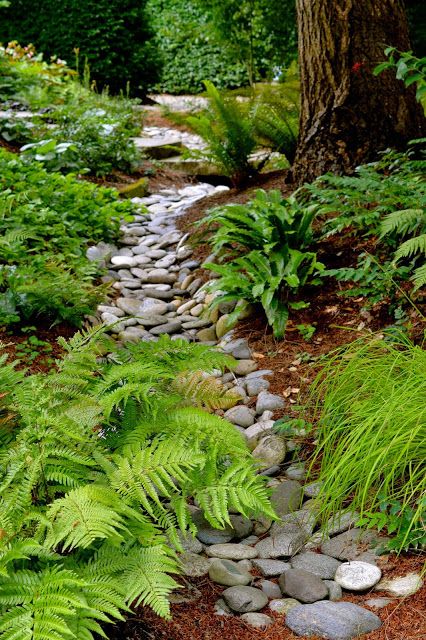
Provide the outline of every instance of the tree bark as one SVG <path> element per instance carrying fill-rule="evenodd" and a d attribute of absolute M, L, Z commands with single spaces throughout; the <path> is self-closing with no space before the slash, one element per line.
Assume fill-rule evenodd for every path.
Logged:
<path fill-rule="evenodd" d="M 296 0 L 298 18 L 301 95 L 300 131 L 293 173 L 296 182 L 309 181 L 326 172 L 341 174 L 352 173 L 355 167 L 376 157 L 378 151 L 390 147 L 402 150 L 409 140 L 424 135 L 426 121 L 421 106 L 415 101 L 415 87 L 405 88 L 403 82 L 395 79 L 395 73 L 389 70 L 376 77 L 373 73 L 374 67 L 385 59 L 384 50 L 385 46 L 394 46 L 403 52 L 410 49 L 407 18 L 402 0 Z"/>

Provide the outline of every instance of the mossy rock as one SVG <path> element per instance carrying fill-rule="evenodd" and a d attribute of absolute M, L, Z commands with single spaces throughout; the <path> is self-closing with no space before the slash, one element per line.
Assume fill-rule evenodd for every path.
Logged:
<path fill-rule="evenodd" d="M 148 195 L 149 191 L 148 187 L 149 183 L 148 178 L 144 177 L 134 182 L 119 189 L 119 193 L 124 197 L 128 198 L 139 197 L 144 197 Z"/>

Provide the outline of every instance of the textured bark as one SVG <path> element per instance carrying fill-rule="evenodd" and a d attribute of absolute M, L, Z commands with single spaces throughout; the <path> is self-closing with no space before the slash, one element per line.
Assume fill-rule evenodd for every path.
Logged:
<path fill-rule="evenodd" d="M 403 0 L 297 0 L 299 40 L 299 56 L 301 79 L 301 108 L 299 141 L 292 173 L 298 182 L 309 181 L 327 171 L 335 173 L 351 173 L 356 166 L 375 157 L 378 151 L 390 147 L 400 149 L 411 139 L 424 135 L 426 123 L 422 109 L 415 99 L 415 87 L 406 89 L 402 81 L 396 80 L 394 71 L 387 71 L 376 77 L 372 73 L 376 65 L 384 60 L 384 47 L 394 46 L 403 51 L 410 50 L 407 20 Z"/>

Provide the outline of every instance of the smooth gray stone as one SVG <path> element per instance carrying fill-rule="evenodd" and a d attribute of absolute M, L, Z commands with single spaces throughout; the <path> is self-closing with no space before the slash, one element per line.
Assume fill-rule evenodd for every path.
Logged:
<path fill-rule="evenodd" d="M 183 574 L 190 577 L 200 577 L 208 574 L 210 569 L 211 564 L 208 559 L 199 555 L 189 552 L 185 552 L 179 556 L 179 560 L 181 564 L 182 568 Z"/>
<path fill-rule="evenodd" d="M 252 561 L 253 565 L 256 569 L 260 570 L 264 577 L 272 577 L 279 576 L 287 570 L 291 568 L 290 564 L 279 560 L 267 559 L 263 559 L 257 558 Z"/>
<path fill-rule="evenodd" d="M 241 539 L 241 538 L 245 538 L 251 534 L 253 530 L 253 523 L 250 519 L 243 516 L 239 514 L 230 514 L 230 519 L 234 532 L 234 537 Z"/>
<path fill-rule="evenodd" d="M 269 580 L 262 580 L 256 585 L 267 595 L 268 599 L 274 599 L 281 598 L 281 591 L 279 585 Z"/>
<path fill-rule="evenodd" d="M 286 624 L 295 634 L 304 637 L 318 636 L 327 640 L 350 640 L 366 633 L 372 632 L 381 626 L 380 618 L 371 612 L 350 602 L 335 602 L 324 601 L 311 604 L 294 607 L 286 615 Z"/>
<path fill-rule="evenodd" d="M 165 316 L 152 314 L 147 316 L 141 315 L 137 316 L 137 322 L 141 325 L 145 327 L 152 328 L 161 325 L 167 324 L 167 320 Z"/>
<path fill-rule="evenodd" d="M 192 513 L 192 519 L 197 529 L 196 537 L 204 544 L 210 545 L 214 544 L 230 542 L 236 533 L 231 526 L 227 525 L 222 529 L 216 529 L 212 527 L 204 517 L 201 510 L 197 509 Z"/>
<path fill-rule="evenodd" d="M 329 518 L 327 522 L 323 528 L 326 534 L 331 537 L 343 532 L 355 526 L 360 517 L 359 513 L 355 511 L 343 512 L 345 511 L 340 511 L 334 515 Z"/>
<path fill-rule="evenodd" d="M 251 409 L 244 405 L 240 405 L 231 408 L 225 412 L 224 417 L 227 420 L 232 423 L 245 428 L 251 426 L 255 421 L 255 413 L 253 409 Z"/>
<path fill-rule="evenodd" d="M 271 535 L 278 535 L 282 533 L 296 532 L 298 531 L 304 533 L 308 538 L 312 533 L 316 523 L 317 517 L 312 511 L 306 510 L 298 510 L 282 516 L 281 520 L 273 523 L 271 530 Z"/>
<path fill-rule="evenodd" d="M 257 551 L 251 546 L 240 543 L 220 543 L 206 547 L 206 554 L 211 557 L 224 559 L 228 559 L 236 561 L 254 558 L 257 556 Z"/>
<path fill-rule="evenodd" d="M 222 595 L 225 601 L 232 610 L 241 613 L 257 611 L 263 608 L 268 602 L 268 598 L 262 591 L 253 587 L 245 586 L 234 586 L 225 590 Z"/>
<path fill-rule="evenodd" d="M 292 568 L 306 570 L 323 579 L 330 580 L 334 580 L 338 567 L 342 564 L 337 560 L 329 556 L 308 551 L 291 558 L 291 564 Z"/>
<path fill-rule="evenodd" d="M 232 340 L 223 346 L 222 349 L 223 352 L 229 354 L 238 359 L 250 359 L 252 354 L 246 339 L 240 338 L 238 339 Z"/>
<path fill-rule="evenodd" d="M 289 569 L 280 576 L 279 582 L 282 593 L 298 600 L 304 603 L 312 603 L 327 598 L 328 594 L 328 588 L 319 577 L 309 572 L 299 569 Z"/>
<path fill-rule="evenodd" d="M 251 397 L 258 395 L 261 391 L 265 391 L 270 387 L 270 382 L 263 378 L 259 377 L 257 378 L 247 380 L 246 383 L 247 394 Z"/>
<path fill-rule="evenodd" d="M 223 586 L 229 586 L 246 585 L 250 583 L 252 579 L 251 574 L 246 570 L 233 561 L 226 559 L 215 559 L 210 563 L 209 576 L 212 581 Z"/>
<path fill-rule="evenodd" d="M 321 546 L 321 552 L 325 554 L 344 561 L 348 561 L 358 559 L 364 554 L 366 546 L 370 548 L 374 548 L 378 546 L 382 540 L 378 534 L 371 530 L 365 531 L 355 528 L 344 532 L 324 542 Z"/>
<path fill-rule="evenodd" d="M 261 391 L 258 396 L 256 404 L 256 414 L 261 415 L 264 411 L 269 410 L 273 411 L 275 410 L 282 409 L 285 405 L 284 399 L 280 396 L 271 393 L 267 391 Z"/>
<path fill-rule="evenodd" d="M 264 369 L 265 370 L 258 370 L 247 374 L 246 378 L 247 380 L 252 379 L 259 377 L 262 377 L 273 374 L 273 371 Z"/>
<path fill-rule="evenodd" d="M 389 604 L 393 603 L 394 599 L 393 598 L 385 597 L 377 597 L 379 598 L 374 598 L 364 601 L 366 605 L 373 608 L 380 609 L 385 607 Z"/>
<path fill-rule="evenodd" d="M 285 480 L 275 487 L 274 488 L 271 497 L 272 505 L 279 516 L 283 516 L 300 508 L 303 492 L 302 486 L 296 481 L 289 480 Z"/>
<path fill-rule="evenodd" d="M 330 601 L 338 601 L 342 599 L 343 595 L 342 589 L 340 585 L 335 582 L 334 580 L 324 580 L 324 584 L 327 586 L 328 592 L 328 597 Z"/>
<path fill-rule="evenodd" d="M 171 334 L 176 333 L 181 330 L 181 325 L 180 321 L 173 321 L 165 324 L 159 325 L 150 329 L 150 333 L 154 335 Z"/>
<path fill-rule="evenodd" d="M 255 628 L 261 629 L 265 629 L 272 624 L 273 624 L 274 620 L 270 617 L 265 614 L 253 612 L 243 614 L 240 618 L 247 624 Z"/>
<path fill-rule="evenodd" d="M 302 548 L 306 538 L 306 534 L 294 532 L 296 533 L 282 534 L 274 537 L 270 536 L 260 541 L 256 546 L 257 551 L 260 558 L 268 558 L 289 557 L 294 555 Z"/>
<path fill-rule="evenodd" d="M 310 499 L 315 498 L 319 496 L 322 484 L 321 482 L 315 482 L 308 484 L 304 485 L 303 490 L 305 496 Z"/>
<path fill-rule="evenodd" d="M 364 591 L 372 587 L 379 582 L 382 573 L 380 568 L 370 563 L 354 560 L 356 561 L 347 562 L 340 565 L 337 570 L 334 579 L 342 588 L 352 591 Z"/>

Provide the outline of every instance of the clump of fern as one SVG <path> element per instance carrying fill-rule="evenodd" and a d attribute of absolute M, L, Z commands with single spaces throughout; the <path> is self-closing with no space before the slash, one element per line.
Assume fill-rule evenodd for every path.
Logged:
<path fill-rule="evenodd" d="M 408 209 L 392 212 L 385 217 L 381 225 L 382 237 L 393 235 L 404 238 L 408 236 L 412 236 L 404 241 L 397 250 L 394 257 L 396 263 L 404 258 L 409 259 L 416 264 L 412 277 L 415 291 L 426 285 L 426 207 L 422 208 Z"/>
<path fill-rule="evenodd" d="M 426 514 L 426 478 L 425 471 L 426 449 L 426 352 L 419 346 L 415 346 L 406 340 L 394 343 L 381 337 L 357 340 L 328 358 L 311 389 L 311 396 L 314 408 L 314 418 L 318 420 L 317 445 L 313 461 L 320 462 L 321 502 L 324 506 L 323 515 L 326 520 L 350 501 L 353 509 L 360 511 L 364 523 L 381 528 L 385 527 L 394 537 L 390 547 L 398 551 L 411 546 L 426 544 L 424 525 Z"/>
<path fill-rule="evenodd" d="M 232 359 L 206 347 L 162 338 L 155 344 L 140 344 L 105 355 L 112 345 L 102 343 L 102 329 L 94 329 L 90 334 L 78 333 L 68 342 L 60 340 L 67 354 L 57 363 L 58 370 L 47 375 L 25 376 L 3 362 L 0 372 L 0 388 L 4 390 L 4 407 L 0 427 L 0 638 L 26 640 L 93 640 L 96 634 L 106 637 L 100 625 L 121 618 L 123 612 L 144 602 L 162 616 L 169 616 L 169 593 L 178 585 L 173 575 L 180 571 L 175 550 L 180 548 L 179 532 L 195 532 L 187 502 L 192 497 L 200 504 L 207 519 L 217 528 L 229 523 L 228 511 L 232 508 L 248 516 L 262 511 L 273 516 L 268 500 L 268 493 L 240 434 L 232 425 L 202 408 L 211 404 L 210 389 L 204 390 L 194 379 L 187 393 L 174 380 L 232 365 Z M 216 389 L 215 406 L 229 406 L 229 399 Z M 7 417 L 13 416 L 13 429 Z"/>
<path fill-rule="evenodd" d="M 210 82 L 206 80 L 205 84 L 209 105 L 208 110 L 197 116 L 190 116 L 187 120 L 190 126 L 203 138 L 207 145 L 206 151 L 200 152 L 201 157 L 206 157 L 220 168 L 226 176 L 229 176 L 234 186 L 239 186 L 251 176 L 255 171 L 249 157 L 255 149 L 257 142 L 247 108 L 234 97 L 220 93 L 216 87 Z"/>

